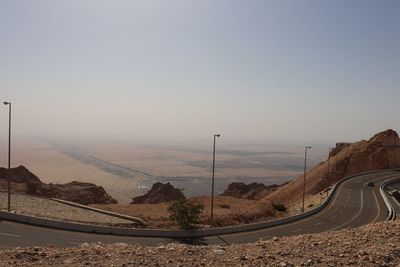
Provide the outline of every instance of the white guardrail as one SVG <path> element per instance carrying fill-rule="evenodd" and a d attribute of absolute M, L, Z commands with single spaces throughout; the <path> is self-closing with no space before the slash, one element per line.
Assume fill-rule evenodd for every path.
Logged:
<path fill-rule="evenodd" d="M 390 202 L 388 197 L 386 193 L 386 189 L 385 188 L 391 184 L 397 181 L 399 179 L 394 179 L 387 182 L 386 182 L 380 186 L 380 192 L 387 208 L 388 210 L 388 215 L 387 220 L 395 220 L 396 218 L 396 214 L 395 210 Z"/>
<path fill-rule="evenodd" d="M 34 225 L 66 230 L 82 232 L 128 236 L 145 237 L 181 238 L 196 238 L 208 236 L 236 233 L 262 229 L 289 223 L 311 216 L 319 212 L 327 206 L 332 199 L 339 186 L 344 182 L 350 179 L 363 175 L 385 172 L 400 171 L 400 169 L 389 169 L 385 170 L 381 170 L 361 173 L 345 177 L 336 183 L 325 200 L 320 205 L 309 211 L 293 216 L 281 219 L 243 225 L 201 229 L 191 230 L 175 230 L 153 229 L 122 228 L 83 224 L 52 220 L 13 213 L 9 213 L 5 211 L 0 211 L 0 218 L 6 220 Z M 385 202 L 389 211 L 389 215 L 394 213 L 393 208 L 387 200 Z M 383 191 L 382 197 L 387 198 Z"/>

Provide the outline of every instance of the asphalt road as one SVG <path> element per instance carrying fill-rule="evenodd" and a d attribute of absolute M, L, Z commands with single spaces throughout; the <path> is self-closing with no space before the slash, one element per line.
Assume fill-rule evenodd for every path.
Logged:
<path fill-rule="evenodd" d="M 387 216 L 387 210 L 379 191 L 379 186 L 386 181 L 396 178 L 400 178 L 400 172 L 383 172 L 372 174 L 359 176 L 341 184 L 329 205 L 319 213 L 304 219 L 298 221 L 283 225 L 265 229 L 234 234 L 206 237 L 201 239 L 191 240 L 182 240 L 159 238 L 127 237 L 107 235 L 92 234 L 60 230 L 39 227 L 4 221 L 0 222 L 0 248 L 4 249 L 15 247 L 38 246 L 43 246 L 51 244 L 58 246 L 75 246 L 86 242 L 90 243 L 94 242 L 111 243 L 121 242 L 128 243 L 135 243 L 147 245 L 156 245 L 161 243 L 182 242 L 193 244 L 215 244 L 224 245 L 232 243 L 245 243 L 254 242 L 260 239 L 267 239 L 277 236 L 285 236 L 336 230 L 351 227 L 356 227 L 361 225 L 385 220 Z M 375 186 L 371 187 L 366 184 L 370 181 L 375 181 Z"/>

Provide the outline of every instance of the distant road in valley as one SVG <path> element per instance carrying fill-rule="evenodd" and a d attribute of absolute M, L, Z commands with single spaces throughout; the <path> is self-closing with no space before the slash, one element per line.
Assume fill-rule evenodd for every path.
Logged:
<path fill-rule="evenodd" d="M 44 141 L 52 146 L 57 151 L 86 165 L 92 166 L 103 171 L 125 179 L 135 179 L 138 183 L 139 189 L 145 191 L 149 190 L 154 183 L 159 182 L 165 183 L 170 182 L 176 187 L 184 189 L 185 195 L 189 197 L 209 194 L 211 181 L 209 177 L 175 176 L 157 176 L 147 172 L 142 171 L 130 166 L 127 166 L 99 158 L 86 153 L 77 146 L 72 144 L 66 144 L 47 141 Z M 267 185 L 284 183 L 293 179 L 293 177 L 287 176 L 283 177 L 280 176 L 276 177 L 218 177 L 215 182 L 215 192 L 218 194 L 223 192 L 231 182 L 245 182 L 243 183 L 258 182 L 263 183 Z M 244 153 L 243 151 L 232 151 L 229 153 L 237 154 Z M 205 169 L 208 163 L 200 162 L 204 165 L 197 166 Z M 222 150 L 222 153 L 228 153 L 228 150 Z M 279 152 L 267 152 L 273 154 Z M 287 152 L 280 152 L 283 153 L 290 154 Z M 254 152 L 249 154 L 254 155 Z"/>
<path fill-rule="evenodd" d="M 243 243 L 254 242 L 260 239 L 267 239 L 277 236 L 284 236 L 313 233 L 343 229 L 349 227 L 355 227 L 374 222 L 384 221 L 387 216 L 387 209 L 379 191 L 380 185 L 387 181 L 400 178 L 400 172 L 382 172 L 374 174 L 362 175 L 344 182 L 339 187 L 332 200 L 327 207 L 320 212 L 307 218 L 283 225 L 259 230 L 218 236 L 212 236 L 194 240 L 185 240 L 184 243 L 201 244 L 218 244 L 222 245 L 234 243 Z M 0 244 L 0 248 L 5 248 L 35 246 L 53 244 L 59 246 L 74 246 L 88 242 L 94 242 L 113 243 L 117 242 L 134 243 L 149 245 L 156 245 L 161 243 L 180 242 L 184 242 L 181 240 L 158 238 L 127 237 L 107 235 L 103 235 L 83 233 L 51 229 L 4 221 L 0 225 Z M 375 181 L 375 186 L 373 187 L 366 185 L 371 181 Z"/>
<path fill-rule="evenodd" d="M 109 173 L 123 178 L 155 178 L 155 176 L 149 173 L 144 172 L 128 167 L 124 166 L 92 156 L 84 154 L 77 146 L 71 145 L 59 144 L 52 142 L 47 142 L 47 143 L 51 145 L 54 149 L 84 164 L 92 166 Z"/>

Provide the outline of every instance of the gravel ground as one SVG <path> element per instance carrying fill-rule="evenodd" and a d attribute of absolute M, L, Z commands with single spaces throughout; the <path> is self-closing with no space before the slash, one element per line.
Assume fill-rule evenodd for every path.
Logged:
<path fill-rule="evenodd" d="M 377 224 L 364 226 L 360 228 L 351 228 L 339 231 L 317 234 L 278 238 L 245 245 L 213 246 L 195 246 L 180 244 L 161 245 L 154 247 L 149 247 L 138 245 L 129 245 L 121 243 L 111 245 L 97 244 L 83 244 L 79 247 L 67 248 L 56 248 L 51 245 L 47 247 L 22 248 L 0 251 L 0 266 L 125 266 L 246 266 L 385 266 L 400 266 L 400 222 L 385 222 Z"/>
<path fill-rule="evenodd" d="M 21 214 L 44 218 L 47 218 L 64 221 L 85 223 L 101 225 L 115 225 L 128 226 L 133 225 L 133 222 L 128 220 L 122 219 L 88 210 L 64 204 L 48 199 L 40 198 L 31 196 L 12 194 L 11 197 L 11 210 Z M 3 192 L 0 192 L 0 210 L 5 210 L 7 207 L 7 194 Z"/>

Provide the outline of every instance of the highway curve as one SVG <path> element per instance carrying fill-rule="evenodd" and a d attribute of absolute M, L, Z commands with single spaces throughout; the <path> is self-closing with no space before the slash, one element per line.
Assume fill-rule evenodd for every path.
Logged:
<path fill-rule="evenodd" d="M 339 186 L 332 200 L 327 207 L 320 212 L 307 218 L 290 223 L 260 230 L 217 236 L 212 236 L 194 240 L 180 240 L 161 238 L 125 237 L 119 236 L 92 234 L 52 229 L 4 221 L 0 222 L 0 248 L 24 247 L 29 246 L 42 246 L 52 244 L 58 246 L 74 246 L 84 243 L 96 242 L 109 243 L 121 242 L 130 243 L 136 243 L 148 245 L 156 245 L 161 243 L 180 242 L 184 242 L 194 244 L 218 244 L 243 243 L 254 242 L 260 239 L 267 239 L 276 236 L 285 236 L 336 230 L 351 227 L 356 227 L 361 225 L 385 220 L 387 217 L 387 209 L 379 191 L 380 185 L 387 181 L 400 177 L 400 172 L 390 171 L 361 175 L 344 182 Z M 370 181 L 375 181 L 375 186 L 373 187 L 366 185 Z"/>

